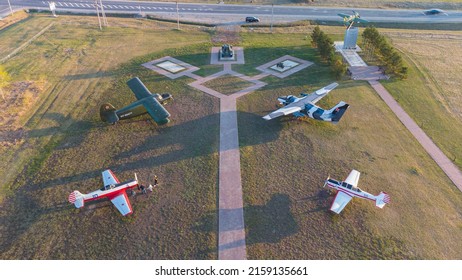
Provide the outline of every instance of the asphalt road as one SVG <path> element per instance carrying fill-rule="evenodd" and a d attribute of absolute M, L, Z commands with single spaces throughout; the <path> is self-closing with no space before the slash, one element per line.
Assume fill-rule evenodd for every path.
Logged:
<path fill-rule="evenodd" d="M 354 9 L 360 13 L 361 17 L 371 22 L 392 22 L 415 23 L 433 22 L 437 23 L 452 22 L 462 22 L 462 11 L 448 11 L 446 15 L 437 15 L 427 16 L 422 13 L 422 10 L 395 10 L 373 9 Z M 209 4 L 199 4 L 179 3 L 178 8 L 180 14 L 184 14 L 209 15 L 213 16 L 222 15 L 235 15 L 239 19 L 249 16 L 271 16 L 273 8 L 269 5 L 253 5 Z M 352 14 L 351 9 L 342 8 L 297 6 L 274 6 L 274 16 L 301 19 L 336 21 L 342 20 L 336 13 L 341 13 Z M 159 14 L 176 12 L 176 4 L 163 2 L 151 2 L 108 0 L 103 0 L 103 6 L 106 12 L 113 13 L 139 13 L 140 11 L 147 14 Z M 80 11 L 95 12 L 94 1 L 86 0 L 55 0 L 57 11 Z M 40 0 L 10 0 L 11 4 L 14 8 L 35 8 L 48 9 L 48 2 Z M 10 12 L 7 5 L 7 0 L 0 0 L 0 16 L 4 16 Z"/>

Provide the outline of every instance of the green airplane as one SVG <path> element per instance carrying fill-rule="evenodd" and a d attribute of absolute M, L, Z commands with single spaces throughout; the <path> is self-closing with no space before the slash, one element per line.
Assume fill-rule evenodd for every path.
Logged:
<path fill-rule="evenodd" d="M 148 113 L 151 117 L 157 124 L 162 125 L 169 122 L 170 113 L 162 106 L 166 104 L 168 100 L 173 100 L 172 95 L 168 93 L 160 94 L 152 94 L 141 81 L 137 76 L 127 82 L 127 84 L 136 97 L 139 100 L 127 106 L 117 110 L 114 106 L 108 103 L 104 104 L 100 107 L 100 116 L 102 121 L 107 122 L 114 125 L 117 121 L 131 118 Z"/>
<path fill-rule="evenodd" d="M 354 23 L 368 23 L 368 21 L 360 18 L 359 12 L 353 11 L 353 15 L 351 15 L 340 13 L 338 15 L 343 18 L 344 24 L 347 25 L 347 29 L 348 29 L 352 27 Z"/>

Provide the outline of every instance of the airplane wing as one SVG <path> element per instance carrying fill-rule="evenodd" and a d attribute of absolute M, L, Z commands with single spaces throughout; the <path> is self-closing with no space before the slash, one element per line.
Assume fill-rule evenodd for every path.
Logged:
<path fill-rule="evenodd" d="M 349 18 L 351 15 L 344 14 L 342 13 L 338 13 L 338 16 L 345 18 Z"/>
<path fill-rule="evenodd" d="M 355 187 L 357 187 L 358 182 L 359 180 L 360 174 L 361 173 L 356 170 L 352 170 L 344 182 L 345 182 Z"/>
<path fill-rule="evenodd" d="M 266 120 L 270 120 L 278 117 L 295 113 L 300 111 L 304 108 L 302 108 L 298 106 L 290 106 L 290 103 L 288 106 L 281 108 L 263 117 Z"/>
<path fill-rule="evenodd" d="M 105 187 L 109 185 L 115 185 L 120 183 L 120 182 L 110 169 L 109 169 L 102 172 L 103 182 Z"/>
<path fill-rule="evenodd" d="M 118 210 L 124 216 L 133 212 L 132 209 L 130 202 L 125 191 L 121 191 L 115 196 L 109 199 L 111 200 L 111 201 Z"/>
<path fill-rule="evenodd" d="M 369 21 L 359 18 L 356 18 L 355 21 L 357 23 L 369 23 Z"/>
<path fill-rule="evenodd" d="M 142 101 L 145 108 L 147 112 L 155 122 L 159 124 L 163 124 L 169 122 L 168 117 L 170 117 L 170 113 L 154 98 L 150 98 Z"/>
<path fill-rule="evenodd" d="M 137 76 L 126 83 L 135 95 L 138 100 L 144 99 L 144 98 L 152 96 L 153 98 L 143 100 L 143 105 L 148 113 L 155 122 L 159 124 L 163 124 L 169 122 L 168 117 L 170 117 L 170 113 L 163 107 L 151 93 L 141 81 Z"/>
<path fill-rule="evenodd" d="M 331 91 L 336 88 L 339 84 L 335 82 L 333 83 L 332 83 L 327 86 L 313 92 L 307 96 L 304 100 L 306 102 L 310 102 L 314 104 L 320 100 L 324 97 Z"/>
<path fill-rule="evenodd" d="M 353 197 L 341 191 L 338 191 L 336 196 L 331 206 L 330 210 L 338 214 L 339 214 L 350 201 L 352 198 Z"/>
<path fill-rule="evenodd" d="M 135 77 L 128 81 L 127 84 L 131 90 L 135 95 L 137 99 L 138 100 L 142 99 L 146 97 L 151 96 L 151 93 L 141 81 L 138 77 Z"/>

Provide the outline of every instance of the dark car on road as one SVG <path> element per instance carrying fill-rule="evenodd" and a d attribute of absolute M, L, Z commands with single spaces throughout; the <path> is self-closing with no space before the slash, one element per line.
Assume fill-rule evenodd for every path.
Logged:
<path fill-rule="evenodd" d="M 444 11 L 440 9 L 429 9 L 431 10 L 426 10 L 422 12 L 426 15 L 437 15 L 442 14 L 447 16 L 448 14 Z"/>
<path fill-rule="evenodd" d="M 252 16 L 248 16 L 250 17 L 246 17 L 246 22 L 259 22 L 260 20 L 259 18 Z"/>

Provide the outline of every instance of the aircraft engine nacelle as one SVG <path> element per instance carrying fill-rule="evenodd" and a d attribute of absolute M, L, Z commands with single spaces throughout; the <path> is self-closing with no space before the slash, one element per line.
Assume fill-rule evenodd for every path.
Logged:
<path fill-rule="evenodd" d="M 116 108 L 112 105 L 108 103 L 104 104 L 100 107 L 100 117 L 102 121 L 107 122 L 112 124 L 116 123 L 119 119 L 119 118 L 116 112 Z"/>
<path fill-rule="evenodd" d="M 173 96 L 169 93 L 164 93 L 162 94 L 158 94 L 157 93 L 156 98 L 162 105 L 166 105 L 167 103 L 168 102 L 173 100 Z"/>

